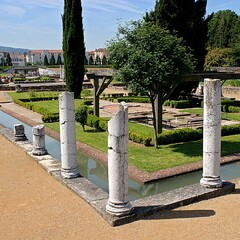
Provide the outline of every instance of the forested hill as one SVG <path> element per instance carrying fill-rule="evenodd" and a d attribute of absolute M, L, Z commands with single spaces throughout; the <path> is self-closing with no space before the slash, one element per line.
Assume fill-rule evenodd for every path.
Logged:
<path fill-rule="evenodd" d="M 18 48 L 14 48 L 10 47 L 0 46 L 0 51 L 5 51 L 11 53 L 15 52 L 16 54 L 16 52 L 21 53 L 27 52 L 31 51 L 28 49 Z"/>

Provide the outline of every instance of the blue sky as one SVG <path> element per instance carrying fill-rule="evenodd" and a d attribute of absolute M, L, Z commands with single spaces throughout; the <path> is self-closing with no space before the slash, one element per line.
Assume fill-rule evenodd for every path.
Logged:
<path fill-rule="evenodd" d="M 61 16 L 63 12 L 63 6 L 64 0 L 0 0 L 0 46 L 15 47 L 33 49 L 62 49 L 62 23 Z M 155 0 L 82 0 L 83 9 L 85 44 L 88 51 L 98 48 L 105 47 L 106 41 L 114 37 L 115 35 L 119 19 L 123 22 L 140 19 L 146 11 L 153 9 L 155 5 Z M 240 15 L 240 0 L 208 0 L 207 13 L 216 12 L 220 10 L 230 9 Z"/>

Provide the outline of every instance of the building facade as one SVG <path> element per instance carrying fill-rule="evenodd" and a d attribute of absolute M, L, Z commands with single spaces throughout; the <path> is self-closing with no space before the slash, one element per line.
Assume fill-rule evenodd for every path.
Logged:
<path fill-rule="evenodd" d="M 63 51 L 61 50 L 32 50 L 27 54 L 26 58 L 26 62 L 30 64 L 36 64 L 43 65 L 44 63 L 45 55 L 47 58 L 49 64 L 52 56 L 53 56 L 55 60 L 56 64 L 58 59 L 60 55 L 61 59 L 62 64 L 64 62 L 63 55 Z"/>

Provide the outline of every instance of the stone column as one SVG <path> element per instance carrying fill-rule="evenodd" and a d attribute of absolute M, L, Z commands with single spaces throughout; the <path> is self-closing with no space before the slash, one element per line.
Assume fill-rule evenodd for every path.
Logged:
<path fill-rule="evenodd" d="M 34 126 L 32 130 L 33 134 L 33 149 L 32 154 L 40 156 L 45 155 L 47 154 L 47 150 L 45 148 L 45 129 L 44 125 L 36 125 L 38 126 Z"/>
<path fill-rule="evenodd" d="M 22 124 L 14 124 L 14 137 L 15 141 L 23 141 L 27 140 L 27 138 L 25 134 L 25 132 L 24 125 Z"/>
<path fill-rule="evenodd" d="M 222 181 L 220 177 L 220 168 L 221 146 L 221 83 L 219 79 L 204 79 L 204 113 L 203 146 L 203 177 L 200 182 L 203 186 L 211 188 L 216 188 L 222 186 Z"/>
<path fill-rule="evenodd" d="M 108 171 L 109 193 L 109 198 L 108 202 L 106 206 L 106 211 L 113 215 L 120 216 L 129 214 L 132 210 L 132 206 L 128 200 L 128 106 L 121 102 L 120 107 L 120 111 L 116 115 L 112 117 L 108 123 L 108 134 L 109 132 L 108 141 Z"/>
<path fill-rule="evenodd" d="M 79 172 L 77 167 L 76 154 L 76 132 L 75 121 L 74 98 L 74 93 L 72 92 L 64 92 L 59 95 L 59 102 L 60 110 L 59 108 L 60 120 L 60 131 L 61 153 L 61 174 L 63 178 L 74 178 L 79 176 Z"/>

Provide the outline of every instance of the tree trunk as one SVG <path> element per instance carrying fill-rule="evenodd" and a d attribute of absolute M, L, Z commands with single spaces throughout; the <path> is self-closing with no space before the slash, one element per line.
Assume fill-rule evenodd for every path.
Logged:
<path fill-rule="evenodd" d="M 154 145 L 157 149 L 158 148 L 157 135 L 158 134 L 157 131 L 157 125 L 156 118 L 155 103 L 156 99 L 155 99 L 151 97 L 150 100 L 152 105 L 153 119 L 154 135 Z"/>
<path fill-rule="evenodd" d="M 157 96 L 154 102 L 154 105 L 156 117 L 156 128 L 157 134 L 161 134 L 162 132 L 162 98 L 161 94 L 157 94 Z"/>

